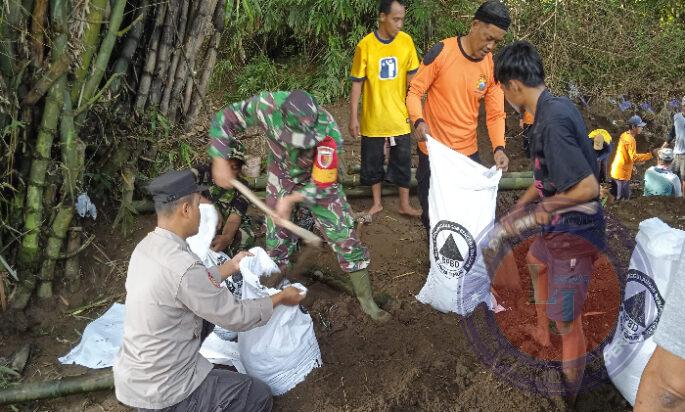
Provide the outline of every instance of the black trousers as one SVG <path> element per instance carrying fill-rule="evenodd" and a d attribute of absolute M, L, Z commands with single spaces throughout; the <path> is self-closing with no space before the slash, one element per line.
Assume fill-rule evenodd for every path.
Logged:
<path fill-rule="evenodd" d="M 416 174 L 417 184 L 417 193 L 422 210 L 421 221 L 428 232 L 430 231 L 429 210 L 428 199 L 430 179 L 431 174 L 430 169 L 429 156 L 425 155 L 419 148 L 418 152 L 419 160 Z M 479 153 L 477 152 L 468 157 L 477 163 L 481 163 Z"/>

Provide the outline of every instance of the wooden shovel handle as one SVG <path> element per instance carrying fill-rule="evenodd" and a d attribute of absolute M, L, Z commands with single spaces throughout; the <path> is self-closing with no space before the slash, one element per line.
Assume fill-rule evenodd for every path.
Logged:
<path fill-rule="evenodd" d="M 236 179 L 231 179 L 230 184 L 266 215 L 272 218 L 275 224 L 288 230 L 302 239 L 308 244 L 316 246 L 321 246 L 322 240 L 318 236 L 288 220 L 281 218 L 247 187 Z"/>

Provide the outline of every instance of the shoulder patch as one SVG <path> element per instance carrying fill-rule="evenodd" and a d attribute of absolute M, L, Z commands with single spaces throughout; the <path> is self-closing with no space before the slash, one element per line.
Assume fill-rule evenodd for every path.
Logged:
<path fill-rule="evenodd" d="M 423 61 L 424 66 L 425 65 L 429 65 L 436 59 L 443 49 L 444 47 L 444 42 L 440 42 L 436 44 L 425 54 Z"/>

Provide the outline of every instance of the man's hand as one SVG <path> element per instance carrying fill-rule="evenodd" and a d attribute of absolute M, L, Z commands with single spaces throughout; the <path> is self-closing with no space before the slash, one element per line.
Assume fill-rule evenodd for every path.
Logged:
<path fill-rule="evenodd" d="M 509 160 L 507 156 L 504 152 L 504 150 L 497 150 L 494 154 L 494 159 L 497 169 L 501 169 L 504 173 L 508 170 Z"/>
<path fill-rule="evenodd" d="M 237 254 L 230 260 L 217 267 L 220 273 L 222 281 L 229 277 L 234 273 L 238 272 L 240 268 L 239 264 L 242 259 L 247 256 L 253 256 L 253 254 L 247 251 L 242 251 Z"/>
<path fill-rule="evenodd" d="M 504 228 L 506 232 L 512 235 L 518 235 L 518 232 L 515 227 L 514 223 L 528 214 L 527 208 L 523 205 L 519 205 L 517 204 L 512 211 L 500 219 L 500 224 Z"/>
<path fill-rule="evenodd" d="M 278 200 L 275 210 L 276 214 L 282 219 L 286 220 L 290 220 L 292 212 L 293 204 L 289 194 Z"/>
<path fill-rule="evenodd" d="M 220 158 L 213 158 L 212 163 L 212 177 L 215 184 L 223 188 L 227 189 L 231 189 L 232 187 L 231 181 L 236 177 L 228 161 L 224 159 Z"/>
<path fill-rule="evenodd" d="M 430 131 L 429 127 L 425 121 L 424 121 L 419 123 L 419 124 L 415 129 L 415 135 L 418 141 L 426 141 L 426 135 L 430 135 Z"/>
<path fill-rule="evenodd" d="M 278 216 L 282 219 L 286 220 L 290 220 L 293 206 L 298 203 L 304 201 L 304 196 L 298 192 L 294 192 L 290 194 L 285 196 L 278 200 L 275 211 Z"/>
<path fill-rule="evenodd" d="M 356 116 L 350 118 L 349 127 L 349 132 L 351 136 L 355 138 L 359 136 L 360 132 L 360 125 L 358 120 Z"/>
<path fill-rule="evenodd" d="M 212 241 L 210 248 L 214 251 L 216 252 L 223 251 L 229 246 L 232 239 L 229 238 L 229 236 L 222 234 L 217 234 Z"/>
<path fill-rule="evenodd" d="M 301 290 L 291 286 L 289 286 L 280 292 L 276 294 L 271 296 L 273 307 L 280 305 L 292 306 L 297 305 L 305 298 L 305 294 Z"/>

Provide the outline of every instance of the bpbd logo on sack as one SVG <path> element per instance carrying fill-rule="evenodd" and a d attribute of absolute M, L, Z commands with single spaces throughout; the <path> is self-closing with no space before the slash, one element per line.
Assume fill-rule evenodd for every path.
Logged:
<path fill-rule="evenodd" d="M 638 270 L 634 269 L 630 269 L 627 273 L 625 291 L 625 298 L 623 301 L 620 314 L 619 324 L 621 335 L 625 342 L 630 343 L 634 343 L 639 342 L 652 336 L 657 326 L 664 304 L 664 300 L 658 290 L 653 278 Z"/>
<path fill-rule="evenodd" d="M 448 277 L 460 277 L 469 272 L 475 262 L 476 254 L 476 244 L 474 238 L 466 228 L 459 224 L 444 219 L 434 226 L 432 233 L 433 247 L 433 256 L 439 270 Z"/>

